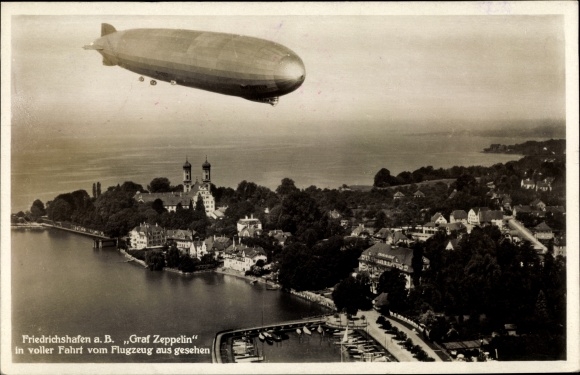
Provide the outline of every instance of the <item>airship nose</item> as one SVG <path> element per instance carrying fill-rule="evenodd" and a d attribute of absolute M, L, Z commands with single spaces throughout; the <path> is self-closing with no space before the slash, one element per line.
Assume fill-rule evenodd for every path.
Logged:
<path fill-rule="evenodd" d="M 288 92 L 294 91 L 296 89 L 305 81 L 305 68 L 301 58 L 294 54 L 289 54 L 282 59 L 281 59 L 274 73 L 274 77 L 276 84 L 280 90 Z"/>

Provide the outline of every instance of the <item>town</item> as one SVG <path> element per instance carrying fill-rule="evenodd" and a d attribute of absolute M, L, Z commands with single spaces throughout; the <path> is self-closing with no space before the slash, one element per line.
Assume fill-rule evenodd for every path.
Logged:
<path fill-rule="evenodd" d="M 373 187 L 343 186 L 337 189 L 297 188 L 291 178 L 284 178 L 275 191 L 248 181 L 241 181 L 236 189 L 215 186 L 211 179 L 211 165 L 207 159 L 201 165 L 201 179 L 193 178 L 192 166 L 187 159 L 182 167 L 183 183 L 174 187 L 166 177 L 155 177 L 146 188 L 134 182 L 126 182 L 101 192 L 100 182 L 93 184 L 93 197 L 83 190 L 60 195 L 46 205 L 36 199 L 29 212 L 12 215 L 14 224 L 34 221 L 100 236 L 124 239 L 123 251 L 152 270 L 170 269 L 185 273 L 214 269 L 262 280 L 272 287 L 304 295 L 351 316 L 373 308 L 383 314 L 404 317 L 420 331 L 426 341 L 446 351 L 454 358 L 491 358 L 502 360 L 565 359 L 566 295 L 566 180 L 564 146 L 544 152 L 527 155 L 517 161 L 486 167 L 423 168 L 393 176 L 385 167 L 376 173 Z"/>

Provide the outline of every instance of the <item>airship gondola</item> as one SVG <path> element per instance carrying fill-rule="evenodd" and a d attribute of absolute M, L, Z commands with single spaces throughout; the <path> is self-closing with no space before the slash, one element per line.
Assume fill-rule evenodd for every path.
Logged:
<path fill-rule="evenodd" d="M 302 85 L 305 79 L 305 67 L 300 57 L 290 49 L 277 43 L 253 37 L 222 33 L 174 29 L 133 29 L 118 31 L 110 24 L 101 24 L 101 37 L 83 48 L 99 51 L 103 58 L 103 66 L 119 66 L 140 75 L 152 78 L 151 85 L 155 85 L 157 80 L 232 96 L 237 96 L 248 100 L 276 105 L 279 97 L 292 92 Z M 139 81 L 144 81 L 142 76 Z"/>

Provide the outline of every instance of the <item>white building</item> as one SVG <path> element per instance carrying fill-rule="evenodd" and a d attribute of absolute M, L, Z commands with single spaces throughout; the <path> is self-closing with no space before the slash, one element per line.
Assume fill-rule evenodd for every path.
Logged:
<path fill-rule="evenodd" d="M 135 227 L 129 234 L 130 242 L 130 248 L 135 249 L 141 249 L 161 246 L 166 242 L 165 230 L 156 224 L 155 226 L 145 223 L 144 223 L 139 226 Z"/>
<path fill-rule="evenodd" d="M 248 229 L 252 228 L 257 229 L 262 229 L 262 224 L 259 219 L 255 218 L 253 218 L 253 213 L 249 219 L 246 214 L 244 219 L 239 219 L 237 223 L 237 229 L 238 233 L 239 233 L 246 228 Z"/>
<path fill-rule="evenodd" d="M 239 245 L 236 251 L 228 254 L 224 257 L 224 268 L 227 268 L 241 272 L 245 272 L 247 271 L 260 260 L 267 261 L 266 254 L 262 248 L 250 248 L 243 245 Z"/>

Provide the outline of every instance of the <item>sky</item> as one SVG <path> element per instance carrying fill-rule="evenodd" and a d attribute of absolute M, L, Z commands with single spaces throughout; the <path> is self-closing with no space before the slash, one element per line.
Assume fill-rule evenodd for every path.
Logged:
<path fill-rule="evenodd" d="M 187 9 L 163 7 L 165 15 L 152 15 L 154 9 L 132 5 L 127 9 L 102 4 L 104 9 L 78 4 L 79 9 L 60 4 L 65 11 L 40 8 L 53 15 L 12 15 L 11 20 L 11 101 L 13 138 L 32 139 L 63 134 L 69 136 L 175 133 L 185 135 L 278 136 L 303 134 L 322 137 L 330 133 L 348 136 L 354 132 L 423 131 L 480 127 L 484 124 L 527 123 L 564 120 L 566 115 L 566 96 L 564 15 L 507 15 L 515 5 L 473 5 L 467 9 L 470 15 L 408 14 L 390 15 L 388 7 L 379 12 L 357 8 L 337 12 L 332 7 L 305 13 L 303 3 L 282 14 L 257 15 L 231 11 L 217 15 L 208 7 Z M 119 30 L 135 28 L 175 28 L 234 33 L 267 39 L 284 45 L 301 56 L 306 68 L 306 80 L 298 90 L 282 97 L 277 107 L 161 82 L 155 87 L 138 81 L 138 75 L 118 67 L 102 66 L 99 53 L 81 48 L 99 37 L 101 22 L 111 23 Z M 142 10 L 145 15 L 131 15 Z"/>

